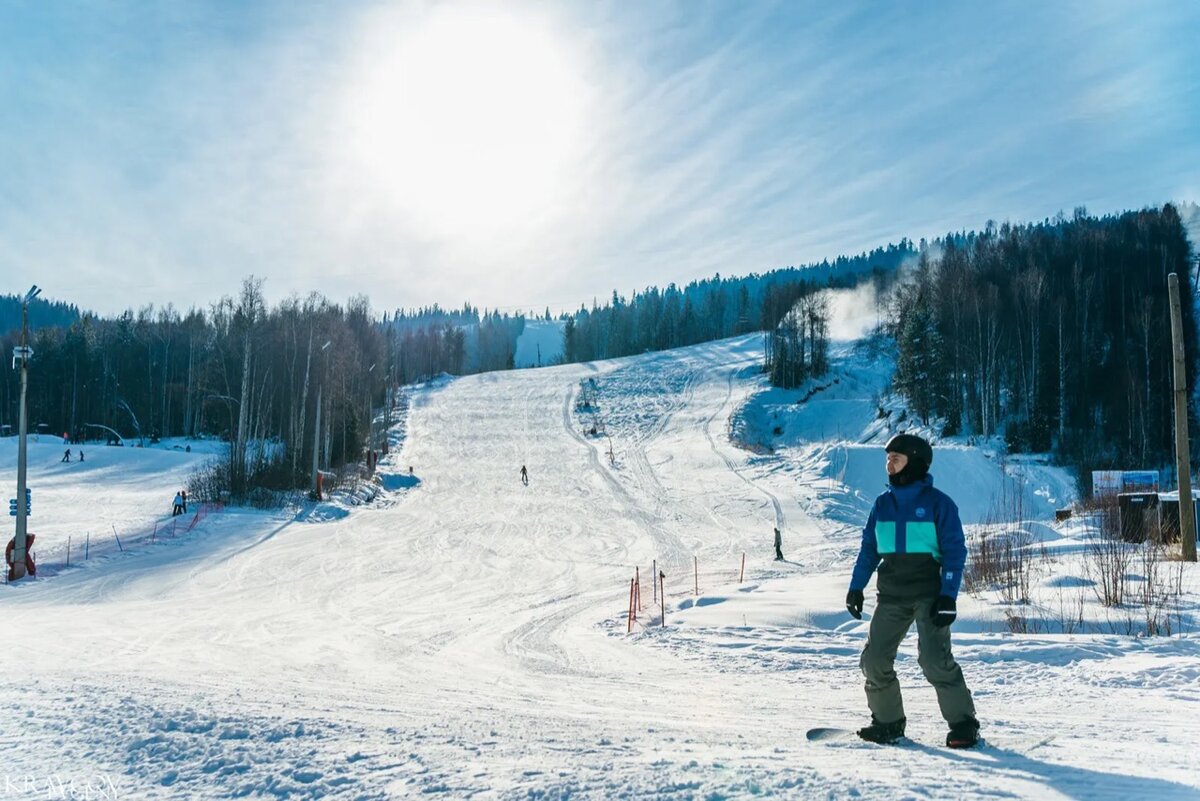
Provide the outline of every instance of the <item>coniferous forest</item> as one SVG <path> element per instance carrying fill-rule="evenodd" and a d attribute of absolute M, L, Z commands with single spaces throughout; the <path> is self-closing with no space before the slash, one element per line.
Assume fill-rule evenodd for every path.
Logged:
<path fill-rule="evenodd" d="M 1196 339 L 1187 238 L 1175 207 L 1096 218 L 1083 212 L 1031 225 L 989 224 L 983 231 L 953 234 L 915 246 L 907 240 L 862 255 L 738 278 L 721 277 L 635 292 L 564 316 L 564 362 L 589 361 L 687 345 L 753 331 L 766 330 L 764 368 L 775 385 L 792 387 L 825 370 L 828 315 L 823 290 L 870 280 L 888 296 L 887 325 L 898 346 L 895 385 L 915 414 L 949 434 L 1003 435 L 1011 451 L 1051 451 L 1081 472 L 1107 467 L 1158 467 L 1169 463 L 1173 444 L 1170 331 L 1165 275 L 1175 270 L 1182 278 L 1190 384 L 1194 384 Z M 456 375 L 509 368 L 527 317 L 465 307 L 449 311 L 436 306 L 375 316 L 364 296 L 340 305 L 316 294 L 267 306 L 260 281 L 250 278 L 239 293 L 202 310 L 147 307 L 112 318 L 97 317 L 66 304 L 36 301 L 30 306 L 33 358 L 29 395 L 30 428 L 87 439 L 213 436 L 231 441 L 235 465 L 227 479 L 235 494 L 259 485 L 278 489 L 308 485 L 315 448 L 320 466 L 334 470 L 381 442 L 372 422 L 399 386 L 445 372 Z M 6 369 L 0 376 L 0 425 L 17 428 L 18 372 Z M 19 302 L 0 298 L 5 353 L 18 343 Z M 281 447 L 251 448 L 266 439 Z"/>
<path fill-rule="evenodd" d="M 1179 273 L 1190 398 L 1195 383 L 1196 331 L 1193 309 L 1194 277 L 1189 274 L 1189 245 L 1177 209 L 1170 206 L 1097 218 L 1078 208 L 1073 216 L 1026 225 L 990 224 L 981 232 L 950 234 L 922 246 L 915 271 L 899 281 L 889 316 L 898 351 L 895 384 L 917 416 L 942 423 L 946 434 L 1004 435 L 1011 452 L 1055 452 L 1062 463 L 1076 467 L 1086 491 L 1091 469 L 1167 467 L 1173 460 L 1172 352 L 1167 274 Z"/>

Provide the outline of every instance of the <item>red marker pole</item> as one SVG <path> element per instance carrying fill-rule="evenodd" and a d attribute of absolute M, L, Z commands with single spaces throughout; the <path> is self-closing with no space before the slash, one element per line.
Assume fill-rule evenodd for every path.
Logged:
<path fill-rule="evenodd" d="M 627 632 L 631 634 L 634 616 L 634 602 L 635 580 L 631 578 L 630 593 L 627 621 Z"/>
<path fill-rule="evenodd" d="M 665 573 L 661 571 L 659 573 L 659 580 L 660 588 L 659 595 L 661 606 L 661 623 L 662 627 L 665 627 Z"/>

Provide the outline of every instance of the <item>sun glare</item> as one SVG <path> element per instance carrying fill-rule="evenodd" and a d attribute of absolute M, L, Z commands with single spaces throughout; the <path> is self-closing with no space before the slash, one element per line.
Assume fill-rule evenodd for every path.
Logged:
<path fill-rule="evenodd" d="M 399 30 L 384 44 L 385 51 L 368 60 L 348 104 L 351 126 L 350 151 L 362 172 L 393 208 L 436 235 L 469 235 L 474 231 L 508 227 L 552 216 L 557 196 L 581 154 L 585 132 L 586 91 L 565 48 L 547 28 L 493 8 L 439 6 L 414 27 Z"/>

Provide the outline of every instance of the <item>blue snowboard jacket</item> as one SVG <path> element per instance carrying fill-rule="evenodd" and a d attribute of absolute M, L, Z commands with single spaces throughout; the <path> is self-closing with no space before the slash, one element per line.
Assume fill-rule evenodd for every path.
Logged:
<path fill-rule="evenodd" d="M 946 494 L 934 488 L 932 475 L 927 476 L 905 487 L 891 487 L 877 498 L 862 534 L 862 542 L 850 583 L 850 590 L 864 590 L 874 570 L 878 569 L 877 589 L 881 599 L 910 600 L 941 596 L 958 597 L 967 554 L 964 533 L 956 505 Z"/>

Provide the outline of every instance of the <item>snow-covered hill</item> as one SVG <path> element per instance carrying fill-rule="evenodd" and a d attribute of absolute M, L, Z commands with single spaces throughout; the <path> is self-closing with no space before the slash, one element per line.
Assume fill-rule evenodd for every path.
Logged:
<path fill-rule="evenodd" d="M 1193 798 L 1200 788 L 1187 747 L 1200 712 L 1195 635 L 1140 640 L 1108 634 L 1015 634 L 995 628 L 988 597 L 965 598 L 958 650 L 991 746 L 971 753 L 947 753 L 932 691 L 920 678 L 911 642 L 899 660 L 914 744 L 892 748 L 804 741 L 812 725 L 856 725 L 867 717 L 856 660 L 867 630 L 842 608 L 862 511 L 883 480 L 872 371 L 840 359 L 841 389 L 805 406 L 764 392 L 757 335 L 668 352 L 600 363 L 480 375 L 429 385 L 412 393 L 402 450 L 380 462 L 385 486 L 397 489 L 383 501 L 328 522 L 233 510 L 209 516 L 184 537 L 146 542 L 78 568 L 0 588 L 0 613 L 10 640 L 0 654 L 0 736 L 9 776 L 111 787 L 119 798 L 287 797 L 292 798 L 613 798 L 868 797 Z M 35 523 L 58 536 L 120 518 L 152 523 L 191 463 L 180 453 L 114 449 L 86 473 L 40 452 L 34 472 Z M 935 455 L 936 480 L 967 507 L 1015 469 L 960 444 Z M 1041 518 L 1066 499 L 1051 468 L 1034 466 L 1027 516 Z M 772 453 L 736 448 L 730 440 L 763 429 L 754 414 L 782 429 Z M 636 570 L 642 581 L 642 608 L 632 636 L 626 634 L 630 582 Z M 653 569 L 664 571 L 666 627 L 654 611 Z M 786 562 L 773 562 L 773 527 L 783 529 Z M 0 480 L 12 485 L 11 458 L 1 451 Z M 594 395 L 589 410 L 576 410 L 581 391 Z M 110 470 L 102 495 L 93 479 Z"/>

